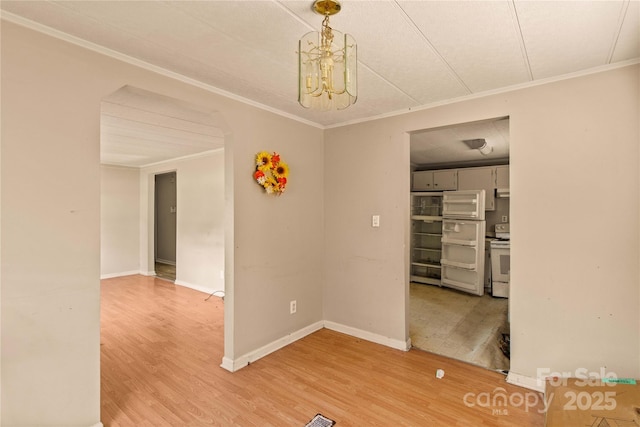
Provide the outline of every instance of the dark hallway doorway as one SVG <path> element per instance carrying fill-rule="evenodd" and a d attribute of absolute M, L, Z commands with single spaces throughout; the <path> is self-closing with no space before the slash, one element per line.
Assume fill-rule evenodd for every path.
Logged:
<path fill-rule="evenodd" d="M 172 172 L 155 175 L 155 259 L 155 270 L 157 276 L 168 280 L 175 281 L 176 277 L 176 231 L 177 203 L 177 175 L 175 171 Z"/>

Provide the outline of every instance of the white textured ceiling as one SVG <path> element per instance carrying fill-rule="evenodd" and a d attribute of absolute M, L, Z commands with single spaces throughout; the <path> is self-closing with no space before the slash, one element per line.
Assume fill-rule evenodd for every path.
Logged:
<path fill-rule="evenodd" d="M 416 132 L 411 135 L 410 154 L 412 164 L 416 169 L 490 165 L 497 164 L 509 164 L 509 118 L 498 118 L 489 120 L 468 123 Z M 474 147 L 474 143 L 466 142 L 479 139 L 484 139 L 490 152 L 482 152 Z"/>
<path fill-rule="evenodd" d="M 303 109 L 297 102 L 297 40 L 306 32 L 319 29 L 322 18 L 311 11 L 311 1 L 19 1 L 1 0 L 2 18 L 34 27 L 45 26 L 184 76 L 287 115 L 323 126 L 331 126 L 409 110 L 468 96 L 623 63 L 639 62 L 640 58 L 640 0 L 606 1 L 442 1 L 342 0 L 342 12 L 330 18 L 332 27 L 352 35 L 358 43 L 358 99 L 356 104 L 343 111 L 320 112 Z"/>

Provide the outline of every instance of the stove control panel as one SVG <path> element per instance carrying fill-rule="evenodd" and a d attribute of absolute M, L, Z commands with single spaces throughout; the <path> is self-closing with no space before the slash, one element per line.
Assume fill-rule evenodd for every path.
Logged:
<path fill-rule="evenodd" d="M 509 223 L 500 223 L 495 225 L 495 234 L 497 238 L 502 239 L 509 239 L 510 237 L 510 230 Z"/>

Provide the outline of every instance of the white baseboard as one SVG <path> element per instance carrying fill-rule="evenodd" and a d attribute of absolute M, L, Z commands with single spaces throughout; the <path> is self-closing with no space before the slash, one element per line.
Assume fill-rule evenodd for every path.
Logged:
<path fill-rule="evenodd" d="M 89 427 L 104 427 L 103 424 L 104 423 L 99 422 L 95 424 Z"/>
<path fill-rule="evenodd" d="M 223 357 L 222 362 L 220 366 L 225 369 L 231 372 L 236 372 L 234 371 L 238 369 L 234 369 L 234 363 L 232 359 L 225 357 Z"/>
<path fill-rule="evenodd" d="M 323 328 L 323 322 L 319 321 L 274 341 L 254 351 L 248 353 L 234 360 L 224 357 L 220 366 L 225 369 L 231 372 L 234 372 L 265 356 L 282 348 L 289 344 L 302 338 L 314 332 Z"/>
<path fill-rule="evenodd" d="M 543 381 L 539 381 L 538 379 L 515 373 L 510 371 L 507 376 L 506 381 L 510 384 L 520 386 L 532 390 L 544 393 L 545 391 L 545 385 Z"/>
<path fill-rule="evenodd" d="M 355 328 L 329 321 L 324 321 L 324 327 L 328 329 L 343 333 L 359 338 L 379 344 L 404 351 L 408 351 L 411 347 L 411 342 L 410 338 L 405 341 L 394 339 L 367 331 Z"/>
<path fill-rule="evenodd" d="M 193 284 L 179 280 L 176 280 L 173 284 L 185 287 L 205 293 L 209 295 L 215 293 L 213 292 L 224 291 L 221 289 L 216 289 Z"/>
<path fill-rule="evenodd" d="M 393 339 L 377 334 L 329 321 L 319 321 L 315 323 L 274 341 L 252 352 L 246 354 L 235 359 L 224 357 L 220 366 L 230 372 L 234 372 L 267 355 L 286 346 L 287 345 L 323 328 L 329 329 L 379 344 L 404 351 L 408 351 L 411 347 L 411 340 L 404 341 Z"/>
<path fill-rule="evenodd" d="M 136 270 L 135 271 L 131 271 L 123 272 L 116 273 L 104 274 L 100 276 L 100 280 L 105 279 L 120 277 L 133 275 L 140 274 L 140 271 Z"/>
<path fill-rule="evenodd" d="M 173 284 L 185 287 L 205 293 L 209 295 L 220 291 L 225 292 L 221 289 L 216 289 L 198 285 L 178 280 L 176 280 Z M 106 279 L 127 276 L 134 275 L 153 276 L 157 276 L 155 271 L 142 272 L 144 271 L 135 270 L 137 271 L 130 271 L 126 272 L 116 273 L 101 275 L 100 279 Z"/>

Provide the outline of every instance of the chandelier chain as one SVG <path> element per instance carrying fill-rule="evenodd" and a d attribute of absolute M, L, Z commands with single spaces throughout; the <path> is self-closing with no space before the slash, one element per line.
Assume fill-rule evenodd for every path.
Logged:
<path fill-rule="evenodd" d="M 333 41 L 333 34 L 332 29 L 329 25 L 329 15 L 325 15 L 325 17 L 322 22 L 322 47 L 325 48 L 330 49 L 331 45 Z"/>

